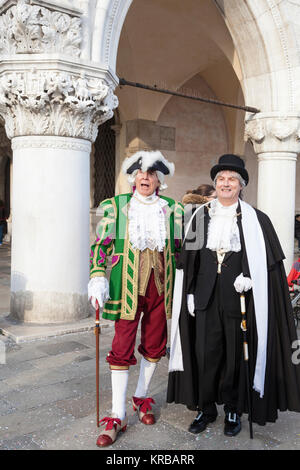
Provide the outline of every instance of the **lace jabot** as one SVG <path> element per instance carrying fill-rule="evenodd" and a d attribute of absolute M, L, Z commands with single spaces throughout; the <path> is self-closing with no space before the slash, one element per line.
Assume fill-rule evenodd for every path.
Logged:
<path fill-rule="evenodd" d="M 128 214 L 129 222 L 128 226 L 129 238 L 131 244 L 134 249 L 138 249 L 142 251 L 147 248 L 154 250 L 163 251 L 165 246 L 166 234 L 165 206 L 169 203 L 154 193 L 147 197 L 140 195 L 136 189 L 130 201 Z"/>
<path fill-rule="evenodd" d="M 236 211 L 238 204 L 238 202 L 230 206 L 224 206 L 216 199 L 211 202 L 209 213 L 210 219 L 208 229 L 207 247 L 213 251 L 220 251 L 224 253 L 230 251 L 237 252 L 241 250 L 240 237 L 239 231 L 237 223 Z"/>

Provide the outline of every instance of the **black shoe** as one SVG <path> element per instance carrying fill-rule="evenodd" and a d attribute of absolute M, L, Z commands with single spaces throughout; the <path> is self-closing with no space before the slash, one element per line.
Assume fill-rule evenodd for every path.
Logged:
<path fill-rule="evenodd" d="M 210 415 L 208 415 L 202 412 L 201 411 L 193 421 L 189 427 L 189 432 L 196 434 L 201 432 L 205 430 L 208 424 L 213 422 L 216 420 L 216 416 Z"/>
<path fill-rule="evenodd" d="M 226 413 L 225 419 L 224 434 L 227 436 L 235 437 L 241 430 L 241 423 L 240 418 L 237 413 L 228 412 L 230 413 Z"/>

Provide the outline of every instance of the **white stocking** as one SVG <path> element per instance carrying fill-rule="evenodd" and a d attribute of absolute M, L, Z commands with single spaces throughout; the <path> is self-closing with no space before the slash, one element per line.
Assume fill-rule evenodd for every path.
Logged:
<path fill-rule="evenodd" d="M 140 371 L 139 378 L 136 390 L 134 396 L 136 397 L 143 398 L 147 398 L 148 388 L 151 380 L 157 365 L 157 362 L 152 362 L 148 361 L 143 357 L 142 357 L 140 365 Z"/>
<path fill-rule="evenodd" d="M 119 419 L 124 420 L 126 413 L 126 396 L 128 380 L 128 376 L 129 370 L 111 370 L 112 392 L 112 414 L 117 416 Z"/>

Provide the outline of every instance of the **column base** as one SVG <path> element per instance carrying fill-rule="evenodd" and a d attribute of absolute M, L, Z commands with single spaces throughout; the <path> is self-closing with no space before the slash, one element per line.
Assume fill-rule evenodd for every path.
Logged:
<path fill-rule="evenodd" d="M 90 306 L 88 302 L 87 294 L 82 295 L 73 293 L 49 292 L 33 292 L 29 290 L 21 291 L 15 292 L 11 292 L 10 310 L 11 318 L 19 322 L 41 324 L 56 324 L 65 323 L 73 321 L 77 322 L 86 318 L 90 315 Z M 16 278 L 15 273 L 12 278 Z"/>
<path fill-rule="evenodd" d="M 91 335 L 95 324 L 93 316 L 76 322 L 57 324 L 45 324 L 41 325 L 37 324 L 30 324 L 16 321 L 9 315 L 0 319 L 0 334 L 10 338 L 16 343 L 22 343 L 48 339 L 52 337 L 91 331 Z M 114 324 L 113 322 L 107 322 L 105 321 L 100 323 L 100 329 Z"/>

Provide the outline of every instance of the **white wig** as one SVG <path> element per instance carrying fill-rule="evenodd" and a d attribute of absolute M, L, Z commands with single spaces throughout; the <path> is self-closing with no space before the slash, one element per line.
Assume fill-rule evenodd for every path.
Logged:
<path fill-rule="evenodd" d="M 139 169 L 143 172 L 150 170 L 156 171 L 158 179 L 160 183 L 159 190 L 163 190 L 167 188 L 167 186 L 164 180 L 165 175 L 174 176 L 175 167 L 174 163 L 170 162 L 164 157 L 160 151 L 138 151 L 131 156 L 125 159 L 122 165 L 122 169 L 123 173 L 127 175 L 128 182 L 132 185 L 134 185 L 136 176 Z"/>

